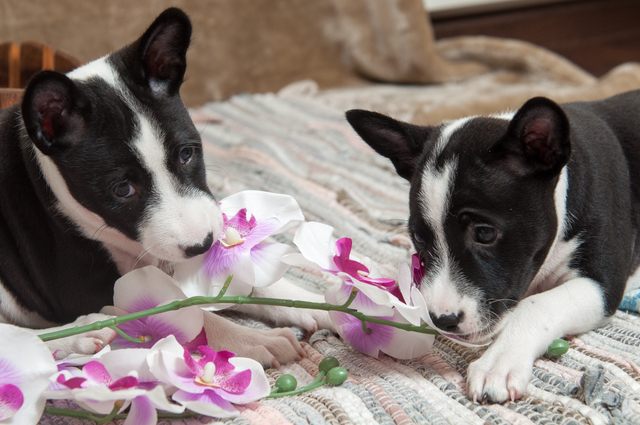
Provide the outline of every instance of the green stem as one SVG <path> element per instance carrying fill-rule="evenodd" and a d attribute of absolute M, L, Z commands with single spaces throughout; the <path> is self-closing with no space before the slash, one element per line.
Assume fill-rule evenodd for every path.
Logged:
<path fill-rule="evenodd" d="M 295 390 L 279 393 L 275 391 L 278 389 L 274 389 L 269 395 L 263 398 L 275 398 L 299 394 L 305 392 L 309 391 L 324 385 L 326 383 L 323 379 L 326 373 L 324 371 L 320 371 L 318 376 L 316 378 L 311 384 L 307 385 Z"/>
<path fill-rule="evenodd" d="M 43 413 L 48 414 L 60 416 L 65 416 L 89 420 L 99 423 L 107 423 L 111 421 L 116 417 L 117 413 L 122 406 L 122 403 L 116 402 L 112 411 L 108 415 L 104 416 L 98 416 L 90 412 L 82 410 L 73 410 L 57 408 L 49 406 L 46 406 Z"/>
<path fill-rule="evenodd" d="M 367 316 L 359 312 L 348 308 L 357 294 L 354 290 L 345 304 L 341 305 L 335 305 L 327 303 L 318 303 L 305 301 L 268 298 L 258 298 L 242 296 L 234 296 L 228 297 L 224 296 L 231 281 L 230 275 L 217 297 L 206 297 L 198 296 L 176 301 L 154 308 L 113 318 L 83 326 L 78 326 L 54 332 L 38 335 L 44 342 L 87 332 L 99 330 L 105 327 L 111 327 L 126 322 L 143 318 L 152 315 L 177 310 L 181 308 L 198 305 L 214 304 L 218 303 L 243 305 L 241 304 L 265 305 L 343 312 L 351 315 L 362 321 L 392 326 L 402 330 L 438 335 L 438 331 L 431 329 Z"/>
<path fill-rule="evenodd" d="M 132 337 L 125 333 L 125 332 L 114 326 L 108 326 L 122 337 L 128 341 L 141 344 L 142 343 L 148 342 L 143 336 L 137 338 L 136 337 Z"/>
<path fill-rule="evenodd" d="M 71 417 L 88 420 L 91 420 L 100 423 L 105 423 L 115 419 L 127 419 L 127 414 L 116 414 L 111 417 L 111 413 L 107 417 L 97 416 L 90 412 L 82 410 L 74 410 L 57 408 L 50 406 L 46 406 L 44 410 L 43 414 Z M 183 413 L 178 414 L 163 412 L 158 412 L 158 419 L 185 419 L 198 417 L 199 414 L 190 411 L 186 411 Z M 109 419 L 105 421 L 108 417 Z"/>

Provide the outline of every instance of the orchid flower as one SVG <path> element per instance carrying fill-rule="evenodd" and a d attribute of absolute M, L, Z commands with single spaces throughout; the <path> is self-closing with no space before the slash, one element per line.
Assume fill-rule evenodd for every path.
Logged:
<path fill-rule="evenodd" d="M 174 337 L 170 336 L 159 342 L 153 347 L 147 359 L 152 373 L 163 381 L 171 384 L 178 388 L 171 398 L 190 410 L 204 415 L 222 418 L 236 416 L 240 413 L 232 404 L 246 404 L 268 395 L 270 391 L 269 384 L 263 369 L 259 363 L 251 359 L 234 357 L 236 355 L 228 351 L 215 351 L 207 346 L 199 347 L 200 356 L 195 357 L 181 346 Z"/>
<path fill-rule="evenodd" d="M 43 412 L 46 400 L 44 393 L 49 388 L 49 377 L 56 373 L 57 369 L 53 357 L 43 341 L 35 335 L 24 329 L 6 324 L 0 324 L 0 339 L 5 342 L 0 345 L 0 423 L 21 425 L 28 424 L 37 424 Z"/>
<path fill-rule="evenodd" d="M 80 369 L 74 372 L 70 370 L 64 370 L 53 376 L 56 383 L 64 389 L 46 393 L 47 397 L 53 399 L 72 399 L 85 409 L 96 413 L 107 414 L 112 411 L 117 402 L 127 402 L 122 404 L 121 411 L 131 406 L 126 420 L 123 425 L 155 425 L 157 421 L 157 409 L 179 414 L 184 411 L 184 407 L 169 402 L 162 384 L 157 379 L 150 371 L 147 363 L 148 349 L 123 349 L 105 353 L 98 361 L 94 360 L 87 363 Z"/>
<path fill-rule="evenodd" d="M 187 299 L 175 280 L 159 269 L 152 266 L 148 266 L 143 268 L 134 270 L 126 274 L 115 283 L 114 294 L 114 305 L 103 308 L 103 313 L 119 316 L 140 311 L 178 300 Z M 111 344 L 111 348 L 149 348 L 156 342 L 169 335 L 174 335 L 179 342 L 185 344 L 200 335 L 203 330 L 203 320 L 202 311 L 197 305 L 154 315 L 120 324 L 118 328 L 130 336 L 141 339 L 142 343 L 129 342 L 118 334 Z"/>
<path fill-rule="evenodd" d="M 347 301 L 354 287 L 358 289 L 358 293 L 351 306 L 358 311 L 368 315 L 377 316 L 393 316 L 392 303 L 398 300 L 387 291 L 395 285 L 395 280 L 382 277 L 378 269 L 371 264 L 366 265 L 358 259 L 351 255 L 352 243 L 351 239 L 343 238 L 333 243 L 332 233 L 334 229 L 330 226 L 315 222 L 308 222 L 301 225 L 296 232 L 293 241 L 301 252 L 286 255 L 281 260 L 287 264 L 294 266 L 314 269 L 335 275 L 342 280 L 342 284 L 330 287 L 325 294 L 326 299 L 333 299 L 338 305 Z"/>
<path fill-rule="evenodd" d="M 298 204 L 291 196 L 258 191 L 242 191 L 219 201 L 224 221 L 221 235 L 208 252 L 204 255 L 176 264 L 174 276 L 187 296 L 217 296 L 229 274 L 233 274 L 233 280 L 226 295 L 248 295 L 254 287 L 268 286 L 281 278 L 289 267 L 279 260 L 282 256 L 294 250 L 287 244 L 264 242 L 267 237 L 290 230 L 298 226 L 305 219 Z"/>
<path fill-rule="evenodd" d="M 381 352 L 399 359 L 409 359 L 423 356 L 431 349 L 435 335 L 418 334 L 382 324 L 370 323 L 363 324 L 361 320 L 347 313 L 330 310 L 329 315 L 339 335 L 352 347 L 370 356 L 377 358 Z M 397 306 L 403 304 L 399 301 L 395 303 L 391 316 L 373 316 L 379 318 L 400 323 L 409 323 L 403 316 Z M 327 302 L 333 304 L 339 304 L 335 292 L 327 292 L 326 297 Z"/>

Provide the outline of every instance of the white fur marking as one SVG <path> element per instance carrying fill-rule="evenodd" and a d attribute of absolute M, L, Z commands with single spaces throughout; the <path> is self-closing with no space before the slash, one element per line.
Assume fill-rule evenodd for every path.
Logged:
<path fill-rule="evenodd" d="M 433 163 L 426 167 L 422 176 L 420 200 L 424 215 L 425 222 L 429 224 L 434 234 L 438 262 L 433 266 L 433 272 L 426 275 L 421 286 L 421 291 L 426 299 L 429 311 L 436 316 L 464 313 L 463 319 L 459 325 L 461 333 L 472 333 L 478 331 L 480 327 L 480 319 L 477 314 L 478 308 L 477 297 L 462 292 L 462 288 L 468 289 L 466 284 L 455 276 L 453 261 L 450 259 L 449 250 L 444 231 L 444 225 L 449 209 L 449 204 L 458 162 L 454 160 L 444 165 L 442 171 L 437 171 Z"/>
<path fill-rule="evenodd" d="M 152 177 L 155 194 L 160 203 L 148 210 L 140 230 L 140 239 L 143 246 L 148 247 L 148 251 L 159 257 L 173 261 L 179 261 L 185 258 L 184 248 L 201 244 L 209 233 L 213 233 L 214 239 L 218 237 L 222 228 L 222 222 L 217 203 L 209 196 L 195 189 L 186 194 L 181 194 L 178 190 L 178 183 L 167 167 L 167 160 L 161 131 L 152 124 L 147 117 L 140 113 L 136 113 L 139 125 L 139 135 L 134 144 L 140 160 Z"/>
<path fill-rule="evenodd" d="M 78 81 L 86 81 L 92 78 L 97 78 L 101 79 L 120 92 L 125 92 L 116 71 L 107 61 L 107 57 L 102 57 L 72 71 L 67 74 L 70 79 Z"/>
<path fill-rule="evenodd" d="M 435 160 L 445 148 L 454 132 L 458 130 L 464 126 L 468 122 L 472 119 L 477 117 L 471 116 L 456 120 L 445 125 L 442 129 L 436 145 L 434 151 L 432 158 Z"/>

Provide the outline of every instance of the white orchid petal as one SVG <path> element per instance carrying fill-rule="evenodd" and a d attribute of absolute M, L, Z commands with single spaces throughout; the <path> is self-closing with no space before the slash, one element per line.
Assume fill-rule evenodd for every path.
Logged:
<path fill-rule="evenodd" d="M 231 285 L 235 283 L 241 283 L 239 284 L 254 286 L 256 281 L 256 276 L 250 252 L 247 252 L 240 255 L 236 264 L 233 268 L 228 272 L 233 275 L 233 279 Z"/>
<path fill-rule="evenodd" d="M 325 292 L 325 301 L 330 304 L 335 305 L 343 305 L 347 301 L 351 294 L 353 287 L 343 282 L 341 284 L 335 285 L 330 286 Z"/>
<path fill-rule="evenodd" d="M 333 258 L 336 254 L 335 247 L 335 243 L 332 238 L 333 228 L 327 225 L 315 222 L 306 222 L 301 225 L 296 232 L 293 241 L 299 249 L 302 255 L 308 260 L 317 264 L 321 269 L 333 271 L 337 271 Z"/>
<path fill-rule="evenodd" d="M 184 406 L 173 403 L 171 403 L 167 397 L 167 395 L 161 386 L 158 386 L 147 392 L 146 397 L 152 402 L 156 409 L 162 410 L 167 412 L 176 414 L 183 413 L 185 409 Z"/>
<path fill-rule="evenodd" d="M 288 254 L 282 257 L 281 261 L 290 266 L 309 269 L 322 270 L 322 268 L 316 263 L 308 259 L 301 254 L 293 252 L 295 253 Z"/>
<path fill-rule="evenodd" d="M 293 252 L 293 248 L 288 245 L 277 243 L 265 243 L 254 246 L 251 252 L 251 258 L 255 272 L 255 287 L 265 287 L 270 285 L 282 278 L 290 266 L 280 260 L 284 256 Z"/>
<path fill-rule="evenodd" d="M 147 361 L 147 357 L 150 351 L 149 349 L 141 348 L 122 348 L 124 349 L 115 350 L 105 354 L 100 358 L 100 362 L 108 371 L 114 381 L 130 375 L 132 371 L 135 371 L 140 382 L 152 382 L 158 380 L 150 371 Z"/>
<path fill-rule="evenodd" d="M 226 276 L 210 277 L 204 273 L 203 268 L 206 256 L 202 255 L 175 264 L 174 269 L 174 277 L 181 289 L 187 297 L 200 296 L 208 296 L 212 287 L 216 287 L 221 288 L 226 280 Z"/>
<path fill-rule="evenodd" d="M 171 397 L 186 408 L 196 413 L 212 417 L 221 418 L 228 418 L 238 416 L 240 412 L 229 403 L 226 408 L 210 402 L 204 401 L 194 401 L 191 394 L 187 394 L 183 391 L 179 391 Z M 207 395 L 201 395 L 201 398 L 205 398 Z"/>
<path fill-rule="evenodd" d="M 153 266 L 147 266 L 147 267 L 136 269 L 126 274 L 116 281 L 114 289 L 114 305 L 128 312 L 139 311 L 145 308 L 151 308 L 167 301 L 186 299 L 185 295 L 179 287 L 177 282 L 161 270 Z"/>
<path fill-rule="evenodd" d="M 409 323 L 415 326 L 419 326 L 421 323 L 421 311 L 419 307 L 413 306 L 409 306 L 405 304 L 398 301 L 398 302 L 393 304 L 395 308 L 401 316 L 405 318 Z"/>
<path fill-rule="evenodd" d="M 404 262 L 399 262 L 398 267 L 398 280 L 397 280 L 400 291 L 405 302 L 409 305 L 413 305 L 411 291 L 412 287 L 412 283 L 413 277 L 410 268 L 408 264 Z"/>
<path fill-rule="evenodd" d="M 124 425 L 157 425 L 157 412 L 155 407 L 149 398 L 145 396 L 139 396 L 134 399 L 131 404 L 131 408 L 123 424 Z"/>
<path fill-rule="evenodd" d="M 271 390 L 267 377 L 261 364 L 252 359 L 241 357 L 234 357 L 229 359 L 230 363 L 235 366 L 234 372 L 240 372 L 246 370 L 251 370 L 251 381 L 249 385 L 242 394 L 226 394 L 225 399 L 236 404 L 245 404 L 255 401 L 268 395 Z"/>
<path fill-rule="evenodd" d="M 288 195 L 271 193 L 269 192 L 248 190 L 236 193 L 220 201 L 220 207 L 221 211 L 229 216 L 235 215 L 241 209 L 246 208 L 248 213 L 256 217 L 257 221 L 274 218 L 278 221 L 279 226 L 272 234 L 280 233 L 296 227 L 304 221 L 304 216 L 298 204 L 293 197 Z"/>
<path fill-rule="evenodd" d="M 191 372 L 184 362 L 184 349 L 172 335 L 159 341 L 151 348 L 147 357 L 148 364 L 151 371 L 159 380 L 172 385 L 180 389 L 189 391 L 192 387 L 187 382 L 192 380 L 182 379 L 180 377 L 191 376 Z"/>
<path fill-rule="evenodd" d="M 113 402 L 120 400 L 126 400 L 130 401 L 139 396 L 146 394 L 146 390 L 137 388 L 131 388 L 114 391 L 105 386 L 96 386 L 72 390 L 74 400 L 85 403 L 94 412 L 106 414 L 110 412 L 113 408 Z M 111 404 L 109 408 L 109 403 Z"/>
<path fill-rule="evenodd" d="M 381 347 L 381 351 L 392 357 L 399 359 L 411 359 L 421 357 L 425 355 L 431 350 L 434 339 L 434 335 L 424 334 L 397 329 L 395 330 L 392 341 L 384 347 Z M 400 323 L 406 323 L 398 313 L 393 316 L 393 321 Z"/>

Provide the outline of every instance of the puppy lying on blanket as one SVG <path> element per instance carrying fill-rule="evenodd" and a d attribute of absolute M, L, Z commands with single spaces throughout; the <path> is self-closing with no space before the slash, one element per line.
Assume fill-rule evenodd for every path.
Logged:
<path fill-rule="evenodd" d="M 48 71 L 36 75 L 28 85 L 21 104 L 0 112 L 0 187 L 0 321 L 31 328 L 44 328 L 63 323 L 85 324 L 104 318 L 93 313 L 112 303 L 114 282 L 123 274 L 137 267 L 154 264 L 171 273 L 173 263 L 207 252 L 222 230 L 222 217 L 216 201 L 207 187 L 200 137 L 180 99 L 179 90 L 183 80 L 192 28 L 188 17 L 179 9 L 169 9 L 160 15 L 137 41 L 108 56 L 90 63 L 66 75 Z M 210 313 L 205 317 L 207 335 L 214 348 L 230 350 L 269 366 L 299 358 L 304 352 L 290 329 L 257 330 L 244 328 Z M 93 354 L 116 335 L 109 329 L 48 343 L 61 357 L 73 352 Z M 318 326 L 314 319 L 325 317 L 316 313 L 305 321 L 294 320 L 312 329 Z M 280 312 L 280 324 L 291 318 Z"/>
<path fill-rule="evenodd" d="M 473 344 L 494 340 L 485 353 L 470 365 L 467 375 L 469 397 L 499 402 L 523 396 L 531 376 L 533 362 L 555 338 L 591 330 L 613 315 L 627 286 L 636 288 L 640 282 L 638 233 L 640 210 L 640 92 L 635 91 L 597 102 L 557 104 L 545 98 L 530 99 L 514 114 L 485 117 L 470 117 L 428 128 L 400 122 L 380 114 L 358 110 L 347 111 L 347 119 L 360 136 L 379 153 L 391 160 L 399 175 L 411 183 L 409 231 L 426 270 L 420 286 L 435 326 Z"/>

